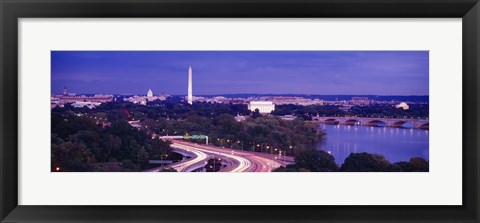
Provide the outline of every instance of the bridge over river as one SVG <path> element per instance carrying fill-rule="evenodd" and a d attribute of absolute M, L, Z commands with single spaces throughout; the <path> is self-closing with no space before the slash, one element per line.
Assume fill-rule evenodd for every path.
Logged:
<path fill-rule="evenodd" d="M 351 116 L 349 117 L 319 116 L 315 116 L 311 118 L 314 121 L 318 121 L 323 123 L 336 124 L 353 125 L 376 126 L 399 127 L 404 127 L 405 124 L 410 124 L 414 128 L 429 129 L 429 119 L 400 118 L 391 118 L 369 117 L 355 117 Z"/>

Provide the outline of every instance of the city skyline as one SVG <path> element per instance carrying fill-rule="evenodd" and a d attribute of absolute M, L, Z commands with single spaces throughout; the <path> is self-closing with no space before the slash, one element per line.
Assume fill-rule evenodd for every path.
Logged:
<path fill-rule="evenodd" d="M 252 94 L 303 94 L 326 95 L 428 95 L 428 51 L 52 51 L 52 93 L 61 93 L 65 87 L 78 94 L 144 94 L 149 88 L 156 94 L 187 95 L 187 76 L 190 65 L 195 71 L 193 86 L 193 95 Z"/>

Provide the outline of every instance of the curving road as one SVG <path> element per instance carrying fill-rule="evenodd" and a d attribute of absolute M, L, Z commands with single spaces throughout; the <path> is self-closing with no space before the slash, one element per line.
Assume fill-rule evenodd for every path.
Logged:
<path fill-rule="evenodd" d="M 197 164 L 200 166 L 198 168 L 205 166 L 200 164 L 205 162 L 207 160 L 208 156 L 207 154 L 197 151 L 195 151 L 191 150 L 184 146 L 179 146 L 185 148 L 175 148 L 174 147 L 173 152 L 177 152 L 185 156 L 190 156 L 190 158 L 172 164 L 161 166 L 163 167 L 157 167 L 145 170 L 142 172 L 158 172 L 160 169 L 165 168 L 172 168 L 179 172 L 190 172 L 194 170 L 195 169 L 191 169 Z"/>
<path fill-rule="evenodd" d="M 189 172 L 204 166 L 208 159 L 217 158 L 222 158 L 227 165 L 227 167 L 219 171 L 224 172 L 243 172 L 247 170 L 252 165 L 250 161 L 242 157 L 226 153 L 218 152 L 209 150 L 194 144 L 187 144 L 176 142 L 171 145 L 173 148 L 180 149 L 190 152 L 195 153 L 197 157 L 186 162 L 184 162 L 178 165 L 173 164 L 170 166 L 178 171 L 183 172 Z"/>
<path fill-rule="evenodd" d="M 171 146 L 177 149 L 185 150 L 186 151 L 194 154 L 194 157 L 190 159 L 176 163 L 169 165 L 169 167 L 174 169 L 178 171 L 179 172 L 190 172 L 196 169 L 203 167 L 205 163 L 209 158 L 209 155 L 197 150 L 192 149 L 187 146 L 176 144 L 178 145 Z"/>
<path fill-rule="evenodd" d="M 200 144 L 197 144 L 174 140 L 172 146 L 173 148 L 180 149 L 190 152 L 194 152 L 197 156 L 197 157 L 186 162 L 179 164 L 181 166 L 173 167 L 179 171 L 193 170 L 190 166 L 196 167 L 212 157 L 222 157 L 229 165 L 219 171 L 221 172 L 269 172 L 281 166 L 290 163 L 278 160 L 273 156 L 266 154 L 261 154 L 254 152 L 241 151 Z M 287 160 L 291 160 L 290 156 Z"/>

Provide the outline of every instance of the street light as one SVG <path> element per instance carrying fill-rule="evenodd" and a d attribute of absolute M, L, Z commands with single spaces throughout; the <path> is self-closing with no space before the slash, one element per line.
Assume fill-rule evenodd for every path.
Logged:
<path fill-rule="evenodd" d="M 293 152 L 293 148 L 295 148 L 291 145 L 290 144 L 289 149 L 291 149 L 292 151 Z M 287 151 L 289 150 L 285 149 L 285 157 L 287 155 Z"/>
<path fill-rule="evenodd" d="M 243 141 L 238 140 L 240 141 L 237 142 L 239 145 L 241 141 L 241 147 L 242 151 L 244 150 L 243 145 L 244 144 Z"/>
<path fill-rule="evenodd" d="M 161 159 L 163 162 L 163 157 L 166 156 L 164 157 L 168 157 L 168 154 L 161 154 Z M 161 169 L 163 169 L 163 163 L 162 161 L 161 164 Z"/>
<path fill-rule="evenodd" d="M 212 172 L 215 172 L 215 155 L 213 154 L 212 153 L 213 157 L 213 163 L 214 169 L 213 167 Z"/>
<path fill-rule="evenodd" d="M 261 151 L 259 152 L 263 153 L 263 147 L 265 144 L 266 148 L 267 149 L 270 147 L 264 143 L 262 143 L 260 144 L 255 145 L 261 149 Z"/>
<path fill-rule="evenodd" d="M 254 151 L 255 147 L 255 146 L 254 142 L 249 142 L 249 143 L 251 146 L 252 144 L 251 149 L 249 145 L 250 151 Z"/>
<path fill-rule="evenodd" d="M 231 144 L 229 139 L 227 139 L 227 142 L 230 148 L 232 148 L 232 144 Z"/>

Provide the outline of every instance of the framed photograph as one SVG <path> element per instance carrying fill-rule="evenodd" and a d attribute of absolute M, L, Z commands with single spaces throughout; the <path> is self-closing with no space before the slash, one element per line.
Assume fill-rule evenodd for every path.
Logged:
<path fill-rule="evenodd" d="M 0 2 L 1 20 L 0 181 L 0 222 L 208 222 L 344 222 L 479 222 L 479 196 L 478 107 L 479 85 L 479 1 L 321 1 L 165 1 L 100 1 L 78 0 L 50 1 L 7 1 Z"/>

